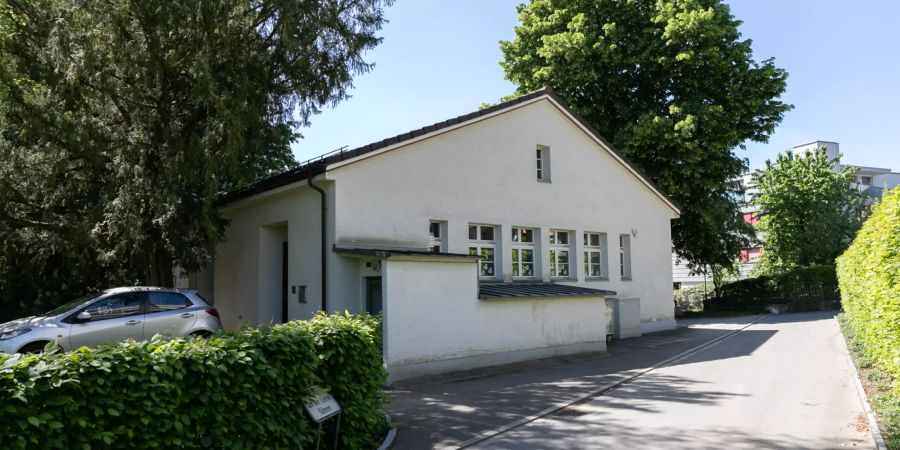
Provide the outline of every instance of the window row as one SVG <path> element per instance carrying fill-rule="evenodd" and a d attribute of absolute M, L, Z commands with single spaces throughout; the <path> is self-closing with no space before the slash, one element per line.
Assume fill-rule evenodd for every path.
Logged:
<path fill-rule="evenodd" d="M 513 280 L 540 279 L 539 269 L 535 266 L 543 253 L 539 247 L 537 240 L 538 229 L 524 227 L 511 227 L 511 247 L 508 254 L 510 258 Z M 481 257 L 479 267 L 479 277 L 484 280 L 497 280 L 501 278 L 499 267 L 500 259 L 498 252 L 499 234 L 500 227 L 495 225 L 472 224 L 468 225 L 468 254 Z M 551 229 L 549 231 L 546 263 L 548 264 L 550 277 L 557 279 L 576 279 L 574 251 L 574 231 Z M 582 235 L 583 272 L 586 279 L 609 279 L 606 257 L 608 253 L 606 233 L 585 231 Z M 630 234 L 621 234 L 618 238 L 618 264 L 614 269 L 622 279 L 631 279 L 631 261 Z M 432 252 L 446 251 L 446 222 L 431 221 L 429 225 L 429 247 Z"/>

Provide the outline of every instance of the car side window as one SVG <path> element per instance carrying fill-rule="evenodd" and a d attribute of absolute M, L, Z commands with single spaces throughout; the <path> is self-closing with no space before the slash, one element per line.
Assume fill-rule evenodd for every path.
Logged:
<path fill-rule="evenodd" d="M 91 315 L 91 320 L 101 320 L 133 315 L 140 312 L 141 302 L 140 296 L 132 293 L 128 294 L 117 295 L 105 298 L 93 303 L 84 310 Z"/>
<path fill-rule="evenodd" d="M 185 308 L 191 305 L 190 301 L 182 294 L 169 292 L 149 292 L 148 312 L 155 312 L 176 310 Z"/>

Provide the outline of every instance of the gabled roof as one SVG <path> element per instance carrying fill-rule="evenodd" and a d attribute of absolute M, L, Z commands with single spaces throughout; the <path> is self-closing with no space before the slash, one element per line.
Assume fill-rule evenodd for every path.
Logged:
<path fill-rule="evenodd" d="M 337 150 L 305 162 L 293 169 L 255 182 L 247 186 L 224 193 L 219 198 L 219 204 L 226 204 L 298 182 L 325 172 L 330 165 L 353 159 L 433 133 L 508 110 L 541 98 L 547 98 L 616 160 L 665 203 L 676 213 L 680 215 L 680 210 L 676 203 L 635 166 L 631 163 L 591 126 L 571 110 L 563 99 L 558 96 L 552 89 L 547 87 L 489 107 L 430 125 L 367 145 L 350 150 Z"/>

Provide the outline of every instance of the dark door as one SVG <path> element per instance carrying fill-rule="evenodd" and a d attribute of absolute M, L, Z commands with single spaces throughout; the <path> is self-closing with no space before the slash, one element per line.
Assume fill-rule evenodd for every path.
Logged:
<path fill-rule="evenodd" d="M 382 311 L 382 281 L 381 277 L 365 277 L 366 293 L 366 310 L 369 314 L 374 315 L 380 314 Z"/>
<path fill-rule="evenodd" d="M 281 305 L 282 319 L 282 323 L 288 322 L 288 242 L 283 242 L 282 251 L 282 301 Z"/>

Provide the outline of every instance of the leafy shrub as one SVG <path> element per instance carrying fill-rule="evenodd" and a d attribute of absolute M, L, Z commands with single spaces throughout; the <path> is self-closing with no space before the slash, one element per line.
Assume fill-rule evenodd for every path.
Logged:
<path fill-rule="evenodd" d="M 725 284 L 720 290 L 720 296 L 707 300 L 704 304 L 704 310 L 743 309 L 778 304 L 787 304 L 793 310 L 812 310 L 830 306 L 839 299 L 834 265 L 819 265 L 810 267 L 796 269 L 777 274 L 744 279 Z"/>
<path fill-rule="evenodd" d="M 380 321 L 368 315 L 345 315 L 321 315 L 307 325 L 315 337 L 316 351 L 321 360 L 318 371 L 322 386 L 327 388 L 343 407 L 341 422 L 341 440 L 345 448 L 375 448 L 379 445 L 372 438 L 379 438 L 385 427 L 385 418 L 379 412 L 386 401 L 380 390 L 387 380 L 383 366 Z"/>
<path fill-rule="evenodd" d="M 312 320 L 218 334 L 208 339 L 155 339 L 63 353 L 55 352 L 34 356 L 0 356 L 0 448 L 236 448 L 307 448 L 315 444 L 316 428 L 307 417 L 303 403 L 315 384 L 329 389 L 344 409 L 341 428 L 345 448 L 369 448 L 386 425 L 378 410 L 384 403 L 380 388 L 385 379 L 376 318 L 346 315 L 316 317 Z"/>
<path fill-rule="evenodd" d="M 703 310 L 703 303 L 708 297 L 712 296 L 713 288 L 712 283 L 705 287 L 703 285 L 678 289 L 674 291 L 675 306 L 681 311 L 689 311 L 694 312 Z"/>
<path fill-rule="evenodd" d="M 891 377 L 895 394 L 900 395 L 900 187 L 886 191 L 880 203 L 874 206 L 872 213 L 861 229 L 850 247 L 837 261 L 838 277 L 847 322 L 865 357 L 871 360 L 874 366 Z"/>

